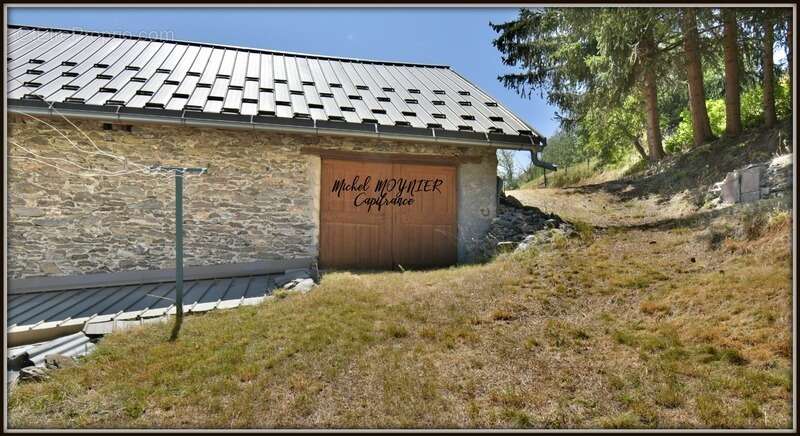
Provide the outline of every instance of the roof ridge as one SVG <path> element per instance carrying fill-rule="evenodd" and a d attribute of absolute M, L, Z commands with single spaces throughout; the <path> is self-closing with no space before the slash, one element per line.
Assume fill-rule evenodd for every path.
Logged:
<path fill-rule="evenodd" d="M 249 47 L 224 44 L 174 39 L 157 38 L 140 36 L 130 34 L 76 29 L 68 29 L 62 28 L 20 24 L 8 24 L 7 29 L 22 29 L 63 32 L 78 34 L 151 41 L 216 48 L 231 49 L 267 54 L 309 58 L 327 60 L 333 60 L 360 63 L 398 66 L 425 67 L 451 69 L 449 65 L 396 61 L 388 61 L 372 59 L 366 59 L 297 52 Z"/>

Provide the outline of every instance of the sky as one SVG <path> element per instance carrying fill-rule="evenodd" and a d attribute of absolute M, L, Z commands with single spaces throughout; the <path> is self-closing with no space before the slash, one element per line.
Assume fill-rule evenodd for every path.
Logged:
<path fill-rule="evenodd" d="M 8 9 L 8 23 L 134 34 L 151 34 L 163 38 L 225 44 L 249 47 L 358 58 L 440 64 L 448 65 L 501 102 L 545 136 L 550 136 L 559 128 L 554 118 L 555 110 L 537 95 L 528 100 L 503 87 L 496 77 L 513 69 L 502 64 L 501 53 L 491 45 L 496 33 L 489 27 L 489 22 L 500 23 L 514 19 L 517 14 L 517 8 L 254 8 L 79 8 L 45 8 L 15 7 Z M 523 153 L 517 153 L 516 160 L 519 167 L 527 166 L 530 157 Z"/>

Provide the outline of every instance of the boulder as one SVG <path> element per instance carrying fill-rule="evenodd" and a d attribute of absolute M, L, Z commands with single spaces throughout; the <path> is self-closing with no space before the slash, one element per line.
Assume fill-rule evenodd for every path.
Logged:
<path fill-rule="evenodd" d="M 517 251 L 525 250 L 532 246 L 547 242 L 552 239 L 552 235 L 540 237 L 535 236 L 540 232 L 550 229 L 556 229 L 563 235 L 569 237 L 577 234 L 572 226 L 556 215 L 547 213 L 536 207 L 522 205 L 517 199 L 511 196 L 500 196 L 497 208 L 497 213 L 491 224 L 488 232 L 481 242 L 478 251 L 482 258 L 487 259 L 500 252 Z"/>
<path fill-rule="evenodd" d="M 43 381 L 49 379 L 48 370 L 45 368 L 34 366 L 23 367 L 19 372 L 19 381 L 24 382 L 28 381 L 33 382 Z"/>
<path fill-rule="evenodd" d="M 715 208 L 737 203 L 745 203 L 775 196 L 792 191 L 792 154 L 785 154 L 774 158 L 768 161 L 749 165 L 735 170 L 727 174 L 724 180 L 714 184 L 708 190 L 705 196 L 705 202 L 707 207 Z"/>

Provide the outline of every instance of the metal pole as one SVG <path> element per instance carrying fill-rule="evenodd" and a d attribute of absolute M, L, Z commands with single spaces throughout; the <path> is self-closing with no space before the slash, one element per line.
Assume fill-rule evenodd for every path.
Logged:
<path fill-rule="evenodd" d="M 182 323 L 183 313 L 183 170 L 176 168 L 175 173 L 175 230 L 176 266 L 176 297 L 175 301 L 176 307 L 176 319 L 171 336 L 171 340 L 176 340 Z"/>
<path fill-rule="evenodd" d="M 176 272 L 176 280 L 175 284 L 176 296 L 175 300 L 176 310 L 176 318 L 170 339 L 171 342 L 177 339 L 181 327 L 183 316 L 183 227 L 183 178 L 185 174 L 203 174 L 207 173 L 207 168 L 192 168 L 155 165 L 149 168 L 153 171 L 165 172 L 169 171 L 174 173 L 175 177 L 175 224 Z"/>
<path fill-rule="evenodd" d="M 175 180 L 176 196 L 176 296 L 177 316 L 181 319 L 183 312 L 182 308 L 183 292 L 183 175 L 182 171 L 177 171 Z"/>

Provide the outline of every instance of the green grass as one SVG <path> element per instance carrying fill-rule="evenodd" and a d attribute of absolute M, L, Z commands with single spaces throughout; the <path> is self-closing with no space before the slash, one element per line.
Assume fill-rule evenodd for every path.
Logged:
<path fill-rule="evenodd" d="M 547 176 L 547 187 L 560 187 L 573 186 L 578 184 L 582 181 L 596 176 L 600 171 L 595 167 L 596 162 L 587 163 L 583 162 L 569 166 L 560 168 L 556 172 L 548 171 Z M 540 176 L 522 184 L 519 189 L 534 189 L 540 187 L 544 187 L 544 176 Z"/>
<path fill-rule="evenodd" d="M 620 162 L 613 164 L 602 165 L 598 160 L 592 159 L 588 162 L 582 162 L 567 166 L 559 167 L 558 171 L 547 171 L 547 188 L 560 188 L 573 186 L 577 186 L 588 183 L 598 183 L 615 179 L 623 175 L 629 175 L 634 170 L 638 171 L 643 168 L 642 163 L 643 163 L 637 155 L 631 154 Z M 537 176 L 532 179 L 522 183 L 518 189 L 535 189 L 544 187 L 544 177 L 538 169 Z"/>
<path fill-rule="evenodd" d="M 320 286 L 308 294 L 290 293 L 256 306 L 187 317 L 179 341 L 169 343 L 169 325 L 155 325 L 108 336 L 78 367 L 56 371 L 48 382 L 20 384 L 10 395 L 9 422 L 13 428 L 141 427 L 176 428 L 373 428 L 481 427 L 486 428 L 705 428 L 710 427 L 785 428 L 791 425 L 791 259 L 787 240 L 791 226 L 784 215 L 772 214 L 755 239 L 727 240 L 714 249 L 702 239 L 702 227 L 660 231 L 634 229 L 594 232 L 590 238 L 573 238 L 552 249 L 502 255 L 491 263 L 422 272 L 367 274 L 336 273 L 324 276 Z"/>

